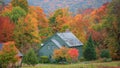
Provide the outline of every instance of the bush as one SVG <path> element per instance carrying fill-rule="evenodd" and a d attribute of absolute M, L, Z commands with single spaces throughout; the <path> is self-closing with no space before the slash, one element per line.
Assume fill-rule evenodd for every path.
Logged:
<path fill-rule="evenodd" d="M 54 50 L 53 56 L 53 60 L 54 58 L 56 63 L 62 62 L 65 62 L 66 60 L 66 58 L 65 58 L 67 54 L 68 50 L 68 48 L 62 47 L 62 48 Z"/>
<path fill-rule="evenodd" d="M 38 62 L 43 63 L 49 63 L 50 61 L 48 57 L 46 56 L 40 56 L 40 61 Z"/>
<path fill-rule="evenodd" d="M 38 58 L 33 49 L 30 49 L 27 54 L 23 57 L 23 62 L 29 65 L 33 65 L 33 66 L 38 63 Z"/>
<path fill-rule="evenodd" d="M 102 50 L 100 55 L 102 59 L 103 58 L 110 58 L 110 55 L 109 50 L 105 49 L 103 50 Z"/>
<path fill-rule="evenodd" d="M 95 62 L 111 62 L 112 60 L 112 58 L 100 58 Z"/>
<path fill-rule="evenodd" d="M 67 62 L 73 63 L 71 62 L 77 62 L 78 60 L 79 53 L 77 49 L 75 48 L 70 48 L 67 53 L 67 54 L 66 58 Z"/>
<path fill-rule="evenodd" d="M 86 58 L 82 57 L 80 59 L 81 63 L 83 61 L 85 61 L 85 59 Z"/>
<path fill-rule="evenodd" d="M 111 62 L 112 60 L 112 58 L 106 58 L 105 57 L 104 62 Z"/>
<path fill-rule="evenodd" d="M 59 49 L 56 49 L 53 54 L 53 59 L 55 59 L 55 62 L 57 63 L 61 62 L 59 63 L 67 63 L 65 62 L 71 63 L 79 61 L 78 60 L 79 53 L 77 49 L 73 48 L 69 48 L 63 47 Z"/>

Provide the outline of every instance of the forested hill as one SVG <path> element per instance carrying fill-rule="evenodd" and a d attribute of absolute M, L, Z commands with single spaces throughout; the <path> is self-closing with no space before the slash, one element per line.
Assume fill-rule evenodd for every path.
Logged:
<path fill-rule="evenodd" d="M 42 7 L 47 14 L 49 11 L 53 11 L 59 8 L 63 8 L 67 7 L 71 10 L 69 11 L 75 12 L 79 9 L 95 8 L 97 8 L 101 6 L 103 4 L 107 2 L 110 2 L 112 0 L 28 0 L 29 4 L 29 5 L 38 6 Z M 11 1 L 10 0 L 4 0 L 6 4 L 7 3 Z"/>

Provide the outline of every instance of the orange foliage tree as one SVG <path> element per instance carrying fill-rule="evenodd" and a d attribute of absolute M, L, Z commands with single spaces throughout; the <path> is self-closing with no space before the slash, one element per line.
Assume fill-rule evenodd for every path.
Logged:
<path fill-rule="evenodd" d="M 67 28 L 68 28 L 68 24 L 71 20 L 70 11 L 69 13 L 68 9 L 62 8 L 63 9 L 59 9 L 54 12 L 49 18 L 49 25 L 51 29 L 52 32 L 54 33 L 58 32 L 63 31 Z"/>
<path fill-rule="evenodd" d="M 74 34 L 75 32 L 76 37 L 77 36 L 84 44 L 86 40 L 86 32 L 88 28 L 89 24 L 87 20 L 84 15 L 80 14 L 76 14 L 78 15 L 74 16 L 73 20 L 72 18 L 73 22 L 70 23 L 70 29 L 71 29 Z"/>
<path fill-rule="evenodd" d="M 43 13 L 43 9 L 37 6 L 36 7 L 34 6 L 30 6 L 29 9 L 31 14 L 35 16 L 33 16 L 37 21 L 39 31 L 39 35 L 41 39 L 41 41 L 43 41 L 50 35 L 50 31 L 48 29 L 48 20 L 44 12 Z M 32 17 L 32 16 L 31 15 L 31 17 Z M 27 20 L 27 19 L 26 18 L 26 20 Z"/>
<path fill-rule="evenodd" d="M 12 64 L 13 65 L 18 61 L 17 56 L 17 50 L 15 46 L 14 42 L 6 42 L 8 43 L 4 43 L 1 50 L 0 51 L 0 61 L 1 67 L 5 68 L 10 67 L 8 66 Z"/>

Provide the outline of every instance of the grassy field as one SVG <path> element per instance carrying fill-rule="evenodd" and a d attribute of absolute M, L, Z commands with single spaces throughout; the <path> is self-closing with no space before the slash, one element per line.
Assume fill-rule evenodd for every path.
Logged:
<path fill-rule="evenodd" d="M 113 61 L 115 62 L 110 62 L 98 63 L 84 62 L 79 63 L 75 64 L 68 64 L 64 65 L 60 64 L 39 64 L 33 67 L 34 66 L 23 65 L 23 67 L 21 68 L 120 68 L 120 61 Z"/>

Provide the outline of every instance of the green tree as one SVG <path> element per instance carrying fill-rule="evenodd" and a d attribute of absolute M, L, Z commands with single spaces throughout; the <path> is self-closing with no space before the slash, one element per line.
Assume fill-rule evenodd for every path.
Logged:
<path fill-rule="evenodd" d="M 16 7 L 17 6 L 21 7 L 23 9 L 27 12 L 28 10 L 28 5 L 29 7 L 27 0 L 12 0 L 11 2 L 12 6 Z"/>
<path fill-rule="evenodd" d="M 85 59 L 89 61 L 91 60 L 95 60 L 96 58 L 96 53 L 94 43 L 91 36 L 90 36 L 87 41 L 85 49 L 83 54 Z"/>
<path fill-rule="evenodd" d="M 20 7 L 16 6 L 18 7 L 12 7 L 14 8 L 10 11 L 12 12 L 7 12 L 6 11 L 5 16 L 9 16 L 10 19 L 15 23 L 17 23 L 18 19 L 26 16 L 26 12 Z"/>
<path fill-rule="evenodd" d="M 33 66 L 39 62 L 38 59 L 37 55 L 36 55 L 34 50 L 31 48 L 25 56 L 24 55 L 23 62 L 29 65 L 33 65 Z"/>

